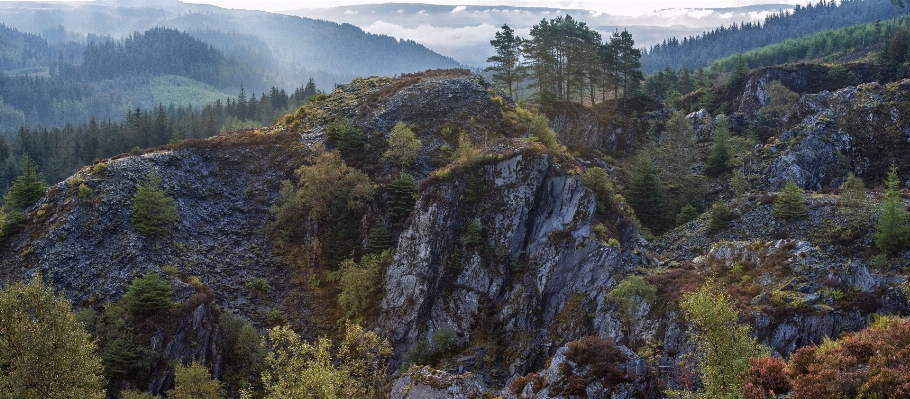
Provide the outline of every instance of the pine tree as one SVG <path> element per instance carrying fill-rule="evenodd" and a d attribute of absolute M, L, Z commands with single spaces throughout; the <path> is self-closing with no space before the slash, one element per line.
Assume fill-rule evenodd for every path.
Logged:
<path fill-rule="evenodd" d="M 418 188 L 416 180 L 414 177 L 407 173 L 402 172 L 399 178 L 392 182 L 389 188 L 389 194 L 388 199 L 390 208 L 389 212 L 392 220 L 397 223 L 405 220 L 410 215 L 414 208 L 416 201 L 415 196 Z"/>
<path fill-rule="evenodd" d="M 336 142 L 338 151 L 345 157 L 350 157 L 361 152 L 366 144 L 366 139 L 362 131 L 351 121 L 345 118 L 339 118 L 329 125 L 326 131 L 326 136 Z"/>
<path fill-rule="evenodd" d="M 676 217 L 676 225 L 679 226 L 684 224 L 694 219 L 699 215 L 695 207 L 691 204 L 687 204 L 682 207 L 680 211 Z"/>
<path fill-rule="evenodd" d="M 728 225 L 731 218 L 731 212 L 729 206 L 724 202 L 718 202 L 713 204 L 709 215 L 709 219 L 707 227 L 707 233 L 713 233 L 722 230 Z"/>
<path fill-rule="evenodd" d="M 642 225 L 656 232 L 662 231 L 665 225 L 666 213 L 666 204 L 661 183 L 658 177 L 658 169 L 650 154 L 643 152 L 636 159 L 630 174 L 627 195 L 629 201 Z"/>
<path fill-rule="evenodd" d="M 5 207 L 7 211 L 16 212 L 20 212 L 43 197 L 48 187 L 37 170 L 36 166 L 28 156 L 25 156 L 22 165 L 22 172 L 16 179 L 4 197 Z"/>
<path fill-rule="evenodd" d="M 881 203 L 879 216 L 876 224 L 875 245 L 881 252 L 894 253 L 907 247 L 910 236 L 910 217 L 900 196 L 900 186 L 896 165 L 892 164 L 885 182 L 886 191 Z"/>
<path fill-rule="evenodd" d="M 144 275 L 133 280 L 123 298 L 127 305 L 127 309 L 131 314 L 139 316 L 147 316 L 157 312 L 167 310 L 173 307 L 174 296 L 171 284 L 159 274 L 149 270 Z"/>
<path fill-rule="evenodd" d="M 866 199 L 865 187 L 862 181 L 851 172 L 850 172 L 844 183 L 840 188 L 841 203 L 845 206 L 851 208 L 857 208 L 862 206 Z"/>
<path fill-rule="evenodd" d="M 63 295 L 57 296 L 50 287 L 43 286 L 40 275 L 28 283 L 17 282 L 0 288 L 0 396 L 7 398 L 37 399 L 42 398 L 95 398 L 100 399 L 104 397 L 101 359 L 97 356 L 97 348 L 82 324 L 77 321 L 71 310 L 72 305 Z"/>
<path fill-rule="evenodd" d="M 790 179 L 775 201 L 772 213 L 773 217 L 792 218 L 806 216 L 807 212 L 804 198 L 802 190 L 796 184 L 792 179 Z"/>
<path fill-rule="evenodd" d="M 522 39 L 514 35 L 514 30 L 510 28 L 507 24 L 504 24 L 499 32 L 496 32 L 495 39 L 490 41 L 497 55 L 489 57 L 486 61 L 494 64 L 493 66 L 485 68 L 484 71 L 493 71 L 492 77 L 493 82 L 505 85 L 509 96 L 513 98 L 513 86 L 521 81 L 520 55 Z"/>
<path fill-rule="evenodd" d="M 737 62 L 735 67 L 731 74 L 726 86 L 729 89 L 739 89 L 744 83 L 749 74 L 750 70 L 743 57 L 741 52 L 737 57 Z"/>
<path fill-rule="evenodd" d="M 131 208 L 131 219 L 135 229 L 140 234 L 150 238 L 162 236 L 168 233 L 174 226 L 178 219 L 176 205 L 174 198 L 168 196 L 160 189 L 161 177 L 153 172 L 149 173 L 137 186 L 137 192 L 132 198 L 133 204 Z"/>
<path fill-rule="evenodd" d="M 727 163 L 731 158 L 728 140 L 730 135 L 726 118 L 722 118 L 715 127 L 714 136 L 714 142 L 710 150 L 710 153 L 706 163 L 706 173 L 710 176 L 717 176 L 725 172 L 729 169 Z"/>
<path fill-rule="evenodd" d="M 389 250 L 395 244 L 392 237 L 382 225 L 371 228 L 367 238 L 367 245 L 365 251 L 366 255 L 373 254 L 380 254 L 384 251 Z"/>

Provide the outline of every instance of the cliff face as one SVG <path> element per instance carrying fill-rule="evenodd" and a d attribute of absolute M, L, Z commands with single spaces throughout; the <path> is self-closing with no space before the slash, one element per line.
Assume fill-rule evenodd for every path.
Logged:
<path fill-rule="evenodd" d="M 621 228 L 620 247 L 607 245 L 593 236 L 592 227 L 595 209 L 593 193 L 582 185 L 577 177 L 566 173 L 573 165 L 555 160 L 550 155 L 520 152 L 514 156 L 425 184 L 408 227 L 401 236 L 394 260 L 385 275 L 385 292 L 376 326 L 386 332 L 398 350 L 398 360 L 418 340 L 427 340 L 433 332 L 445 328 L 455 329 L 464 343 L 502 356 L 500 366 L 511 374 L 524 372 L 550 355 L 545 348 L 562 340 L 603 331 L 608 321 L 602 316 L 604 293 L 628 271 L 648 265 L 650 260 L 641 253 L 637 237 L 629 225 Z M 482 226 L 482 237 L 475 243 L 468 232 L 472 223 Z M 468 186 L 471 179 L 479 179 L 482 192 L 470 195 Z M 460 252 L 461 263 L 453 263 L 453 253 Z"/>

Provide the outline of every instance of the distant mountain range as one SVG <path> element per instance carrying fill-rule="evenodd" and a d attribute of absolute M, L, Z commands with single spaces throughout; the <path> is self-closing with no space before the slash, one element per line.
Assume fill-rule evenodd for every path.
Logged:
<path fill-rule="evenodd" d="M 206 39 L 229 54 L 233 53 L 249 63 L 256 63 L 257 59 L 274 59 L 275 67 L 265 72 L 274 77 L 274 83 L 286 87 L 295 87 L 313 76 L 319 88 L 330 89 L 337 83 L 344 83 L 357 76 L 390 75 L 436 68 L 449 68 L 461 66 L 454 59 L 438 54 L 415 42 L 365 32 L 356 26 L 294 16 L 255 11 L 225 9 L 207 5 L 187 4 L 171 0 L 167 1 L 107 1 L 52 3 L 20 2 L 0 2 L 0 22 L 21 31 L 40 35 L 50 41 L 84 40 L 91 34 L 120 38 L 155 27 L 170 27 L 190 33 L 204 31 Z M 259 48 L 249 45 L 252 40 L 245 40 L 247 50 L 256 50 L 252 53 L 237 51 L 237 42 L 217 38 L 223 35 L 235 35 L 239 33 L 251 36 L 262 44 Z"/>

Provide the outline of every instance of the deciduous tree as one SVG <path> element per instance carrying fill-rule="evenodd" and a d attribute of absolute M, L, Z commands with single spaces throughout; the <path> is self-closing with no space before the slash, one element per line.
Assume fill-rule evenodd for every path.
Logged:
<path fill-rule="evenodd" d="M 7 398 L 39 399 L 52 398 L 104 398 L 101 360 L 97 354 L 97 344 L 93 342 L 81 323 L 77 322 L 71 310 L 71 302 L 61 295 L 55 295 L 51 288 L 44 286 L 39 275 L 27 283 L 19 282 L 10 284 L 0 289 L 0 397 Z"/>

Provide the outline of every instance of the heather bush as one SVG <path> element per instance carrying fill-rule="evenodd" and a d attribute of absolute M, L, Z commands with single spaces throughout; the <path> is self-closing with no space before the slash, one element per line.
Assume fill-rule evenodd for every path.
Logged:
<path fill-rule="evenodd" d="M 554 385 L 550 392 L 565 396 L 586 396 L 586 387 L 595 382 L 600 382 L 602 386 L 607 388 L 627 381 L 621 364 L 629 359 L 620 349 L 616 347 L 612 340 L 594 336 L 586 336 L 570 343 L 565 353 L 566 361 L 561 364 L 559 370 L 560 379 Z"/>

